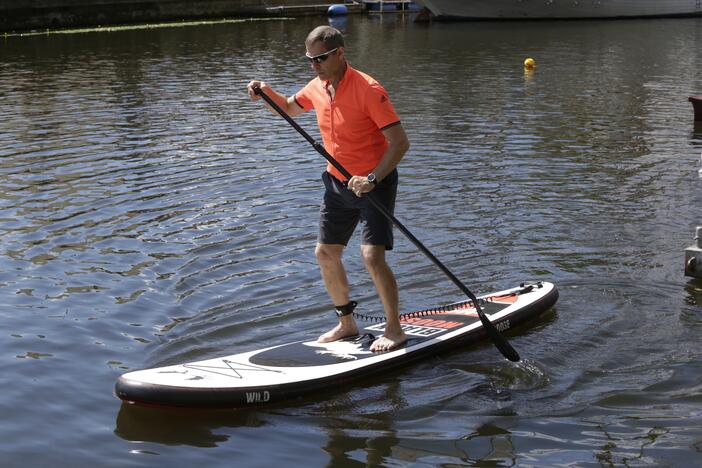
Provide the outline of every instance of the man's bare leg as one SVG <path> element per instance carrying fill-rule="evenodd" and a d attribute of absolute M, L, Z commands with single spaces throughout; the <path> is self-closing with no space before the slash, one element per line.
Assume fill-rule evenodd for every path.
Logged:
<path fill-rule="evenodd" d="M 331 299 L 335 306 L 341 306 L 349 303 L 349 288 L 348 281 L 342 261 L 343 250 L 345 246 L 337 244 L 318 244 L 315 252 L 325 286 Z M 339 322 L 336 327 L 320 336 L 317 341 L 321 343 L 336 341 L 346 337 L 358 335 L 358 328 L 352 315 L 347 315 L 339 318 Z"/>
<path fill-rule="evenodd" d="M 385 246 L 373 245 L 361 245 L 361 251 L 365 265 L 371 276 L 384 307 L 386 318 L 386 327 L 383 335 L 375 340 L 370 347 L 371 351 L 380 352 L 391 350 L 399 346 L 407 340 L 406 336 L 400 325 L 399 314 L 399 297 L 397 284 L 394 275 L 385 258 Z"/>

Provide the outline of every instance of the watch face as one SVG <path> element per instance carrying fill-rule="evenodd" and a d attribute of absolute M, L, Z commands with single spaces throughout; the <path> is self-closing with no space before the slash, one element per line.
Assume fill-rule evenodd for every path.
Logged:
<path fill-rule="evenodd" d="M 376 181 L 376 177 L 374 173 L 370 173 L 369 175 L 368 173 L 367 179 L 369 182 L 374 183 Z"/>

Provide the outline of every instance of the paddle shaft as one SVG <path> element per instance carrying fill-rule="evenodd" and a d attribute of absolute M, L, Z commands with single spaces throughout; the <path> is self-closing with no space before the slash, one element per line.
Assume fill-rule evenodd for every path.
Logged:
<path fill-rule="evenodd" d="M 483 312 L 476 296 L 432 253 L 384 206 L 376 200 L 372 192 L 368 192 L 366 195 L 373 206 L 377 209 L 386 217 L 429 259 L 467 296 L 472 300 L 484 329 L 495 345 L 508 360 L 516 362 L 520 360 L 519 355 L 501 334 Z M 349 180 L 352 176 L 320 143 L 315 140 L 259 87 L 255 87 L 254 92 L 259 95 L 315 148 L 315 150 L 337 169 L 342 175 Z"/>

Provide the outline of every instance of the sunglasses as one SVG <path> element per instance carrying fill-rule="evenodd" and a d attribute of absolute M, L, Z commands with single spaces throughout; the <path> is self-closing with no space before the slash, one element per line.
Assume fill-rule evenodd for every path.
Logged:
<path fill-rule="evenodd" d="M 338 50 L 338 47 L 324 53 L 314 56 L 310 56 L 307 52 L 305 56 L 311 62 L 317 63 L 319 64 L 327 60 L 331 54 L 332 54 Z"/>

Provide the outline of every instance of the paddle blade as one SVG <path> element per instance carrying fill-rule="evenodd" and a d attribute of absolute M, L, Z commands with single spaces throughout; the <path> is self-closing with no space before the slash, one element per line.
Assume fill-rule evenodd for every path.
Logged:
<path fill-rule="evenodd" d="M 487 334 L 494 344 L 504 357 L 513 362 L 520 362 L 520 357 L 516 350 L 512 347 L 482 311 L 478 312 L 479 317 Z"/>

